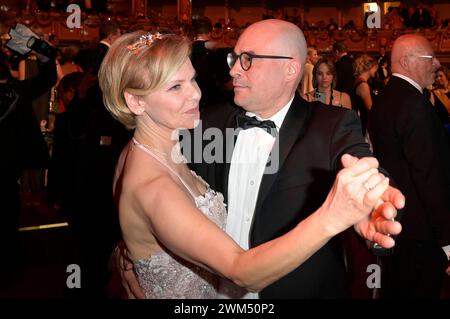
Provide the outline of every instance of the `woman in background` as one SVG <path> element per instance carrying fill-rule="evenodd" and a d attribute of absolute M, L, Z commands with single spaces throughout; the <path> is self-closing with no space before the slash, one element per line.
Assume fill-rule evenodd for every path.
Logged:
<path fill-rule="evenodd" d="M 350 96 L 344 92 L 338 91 L 334 89 L 337 81 L 335 67 L 332 61 L 331 61 L 326 58 L 320 58 L 313 69 L 313 78 L 312 82 L 315 89 L 302 97 L 309 101 L 319 101 L 327 105 L 329 105 L 351 109 L 352 105 L 351 104 Z"/>
<path fill-rule="evenodd" d="M 373 97 L 374 93 L 369 83 L 369 81 L 375 77 L 377 73 L 378 67 L 378 63 L 374 58 L 365 54 L 358 57 L 355 61 L 355 74 L 354 72 L 355 78 L 354 89 L 352 101 L 353 109 L 357 111 L 360 117 L 362 125 L 362 132 L 365 136 L 367 125 L 368 119 L 368 115 L 372 106 L 373 102 Z"/>
<path fill-rule="evenodd" d="M 450 124 L 450 88 L 448 76 L 448 68 L 442 66 L 437 69 L 436 73 L 435 86 L 431 92 L 430 100 L 434 107 L 435 113 L 437 114 L 443 125 Z"/>

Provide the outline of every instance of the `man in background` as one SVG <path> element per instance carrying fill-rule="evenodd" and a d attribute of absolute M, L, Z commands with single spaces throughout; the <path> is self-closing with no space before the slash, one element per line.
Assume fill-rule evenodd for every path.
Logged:
<path fill-rule="evenodd" d="M 421 36 L 412 34 L 399 37 L 394 43 L 391 57 L 393 73 L 391 79 L 375 101 L 370 114 L 369 129 L 375 156 L 379 159 L 381 166 L 387 169 L 407 199 L 402 218 L 403 231 L 397 239 L 393 255 L 386 258 L 385 269 L 383 273 L 382 293 L 385 298 L 439 298 L 446 268 L 449 266 L 450 244 L 450 151 L 448 138 L 428 99 L 423 95 L 424 89 L 433 83 L 436 71 L 440 64 L 436 58 L 429 41 Z"/>

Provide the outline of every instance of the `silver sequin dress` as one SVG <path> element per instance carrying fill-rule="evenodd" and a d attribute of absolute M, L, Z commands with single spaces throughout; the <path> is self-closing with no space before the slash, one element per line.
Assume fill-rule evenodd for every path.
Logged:
<path fill-rule="evenodd" d="M 151 255 L 147 258 L 139 260 L 134 262 L 134 268 L 141 287 L 145 293 L 147 299 L 182 299 L 186 298 L 193 299 L 216 298 L 219 281 L 218 276 L 173 254 L 162 246 L 163 250 Z M 202 181 L 207 186 L 207 191 L 204 195 L 196 196 L 193 195 L 197 208 L 223 230 L 225 230 L 226 218 L 226 210 L 222 193 L 213 191 L 199 176 L 192 172 L 196 178 Z M 160 161 L 158 157 L 142 144 L 133 139 L 134 144 L 147 153 Z M 193 193 L 182 179 L 177 175 L 192 195 Z M 165 163 L 161 162 L 166 167 Z"/>

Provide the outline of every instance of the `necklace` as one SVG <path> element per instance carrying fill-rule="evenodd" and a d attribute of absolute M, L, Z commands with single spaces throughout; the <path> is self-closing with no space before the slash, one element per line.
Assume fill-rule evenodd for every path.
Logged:
<path fill-rule="evenodd" d="M 140 145 L 144 147 L 149 151 L 153 153 L 158 158 L 166 163 L 168 163 L 170 158 L 173 163 L 178 164 L 183 163 L 187 164 L 187 160 L 183 154 L 182 155 L 180 144 L 176 143 L 169 154 L 167 153 L 150 146 L 151 145 L 141 143 L 134 137 L 133 136 L 133 141 L 136 145 Z"/>

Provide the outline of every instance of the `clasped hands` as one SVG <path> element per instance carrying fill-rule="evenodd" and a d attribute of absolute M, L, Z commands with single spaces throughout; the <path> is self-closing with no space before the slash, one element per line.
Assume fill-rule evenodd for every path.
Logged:
<path fill-rule="evenodd" d="M 397 210 L 403 208 L 405 204 L 405 198 L 399 190 L 389 185 L 389 179 L 378 171 L 378 162 L 376 158 L 372 157 L 368 157 L 359 159 L 350 155 L 346 154 L 341 157 L 343 168 L 338 174 L 332 190 L 330 192 L 324 205 L 329 205 L 329 210 L 333 212 L 329 218 L 330 222 L 330 227 L 334 233 L 338 233 L 353 225 L 358 234 L 367 240 L 371 241 L 376 243 L 384 248 L 390 248 L 394 246 L 395 242 L 391 235 L 396 235 L 400 233 L 402 228 L 400 223 L 394 220 L 397 215 Z"/>
<path fill-rule="evenodd" d="M 397 216 L 397 209 L 404 208 L 405 198 L 399 190 L 389 185 L 389 180 L 378 172 L 378 161 L 372 157 L 359 159 L 345 153 L 342 158 L 343 169 L 339 172 L 332 189 L 323 205 L 330 216 L 325 217 L 331 222 L 329 224 L 332 232 L 338 233 L 353 225 L 356 231 L 367 240 L 375 242 L 386 249 L 394 246 L 395 242 L 391 235 L 399 234 L 401 230 L 401 224 L 393 219 Z M 123 241 L 116 249 L 113 257 L 119 277 L 125 290 L 124 294 L 129 298 L 145 298 L 133 270 L 133 263 L 129 257 Z"/>

